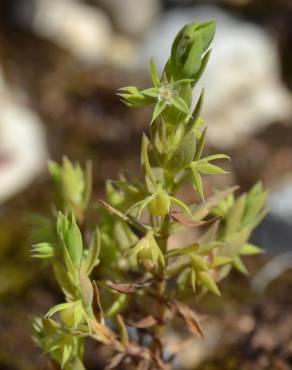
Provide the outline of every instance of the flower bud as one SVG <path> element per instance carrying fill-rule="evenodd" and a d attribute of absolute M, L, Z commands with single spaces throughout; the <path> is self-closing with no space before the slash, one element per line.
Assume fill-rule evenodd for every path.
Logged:
<path fill-rule="evenodd" d="M 203 53 L 207 50 L 215 34 L 215 21 L 209 21 L 202 23 L 192 23 L 182 28 L 177 35 L 172 46 L 170 62 L 171 60 L 171 71 L 175 79 L 176 80 L 182 78 L 194 78 L 198 72 L 201 66 Z"/>
<path fill-rule="evenodd" d="M 60 311 L 59 314 L 62 321 L 66 326 L 71 327 L 77 327 L 80 322 L 84 319 L 84 312 L 81 301 L 78 301 L 73 305 Z"/>
<path fill-rule="evenodd" d="M 150 213 L 154 216 L 164 216 L 168 214 L 170 209 L 171 201 L 166 191 L 162 189 L 158 189 L 158 190 L 155 196 L 148 205 L 148 209 Z"/>
<path fill-rule="evenodd" d="M 53 245 L 49 243 L 43 242 L 44 243 L 39 243 L 32 246 L 31 253 L 32 251 L 32 256 L 36 258 L 43 258 L 41 259 L 51 258 L 55 256 L 55 250 Z"/>
<path fill-rule="evenodd" d="M 155 239 L 152 231 L 150 231 L 141 239 L 140 239 L 133 249 L 129 252 L 129 257 L 138 263 L 156 268 L 163 268 L 165 263 L 163 255 Z"/>

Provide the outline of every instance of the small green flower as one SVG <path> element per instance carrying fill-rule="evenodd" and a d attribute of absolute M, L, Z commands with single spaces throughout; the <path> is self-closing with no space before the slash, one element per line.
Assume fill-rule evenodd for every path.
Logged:
<path fill-rule="evenodd" d="M 143 238 L 138 241 L 134 247 L 129 250 L 128 255 L 130 259 L 135 264 L 143 264 L 147 267 L 159 269 L 160 270 L 164 268 L 165 262 L 163 254 L 157 243 L 152 231 L 149 231 Z"/>
<path fill-rule="evenodd" d="M 144 199 L 135 203 L 128 209 L 127 213 L 129 213 L 135 209 L 139 210 L 138 211 L 138 217 L 139 219 L 144 209 L 147 207 L 151 215 L 156 216 L 164 216 L 170 213 L 170 207 L 172 203 L 176 204 L 180 207 L 187 213 L 191 215 L 188 207 L 185 203 L 173 196 L 170 196 L 164 188 L 162 184 L 159 183 L 151 194 Z"/>
<path fill-rule="evenodd" d="M 139 90 L 131 86 L 120 89 L 122 92 L 118 95 L 122 97 L 122 100 L 132 107 L 133 107 L 155 103 L 155 107 L 152 115 L 151 124 L 157 119 L 160 114 L 168 107 L 173 107 L 177 110 L 185 114 L 185 118 L 186 122 L 192 115 L 191 108 L 187 103 L 181 96 L 180 92 L 182 88 L 186 85 L 190 84 L 193 81 L 190 79 L 182 79 L 175 82 L 161 81 L 157 78 L 152 80 L 155 81 L 155 86 L 144 90 Z M 156 73 L 157 76 L 156 67 L 152 61 L 152 73 Z"/>
<path fill-rule="evenodd" d="M 85 318 L 86 314 L 82 304 L 82 300 L 76 300 L 78 301 L 69 302 L 56 305 L 51 308 L 46 315 L 46 317 L 50 319 L 54 314 L 59 313 L 61 319 L 66 326 L 76 328 Z"/>

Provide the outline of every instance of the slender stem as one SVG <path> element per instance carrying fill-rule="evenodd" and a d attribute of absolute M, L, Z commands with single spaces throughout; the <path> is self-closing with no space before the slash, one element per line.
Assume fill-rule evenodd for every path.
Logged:
<path fill-rule="evenodd" d="M 160 303 L 157 303 L 157 313 L 156 313 L 159 323 L 155 326 L 153 334 L 154 341 L 152 346 L 156 347 L 156 342 L 158 339 L 160 340 L 165 329 L 165 325 L 164 323 L 166 306 Z M 167 250 L 167 247 L 169 235 L 170 220 L 168 215 L 163 218 L 161 225 L 160 231 L 161 237 L 158 238 L 159 247 L 160 247 L 164 254 Z M 156 287 L 158 296 L 165 298 L 166 286 L 166 281 L 163 276 L 161 279 L 157 279 L 157 283 Z M 160 353 L 161 359 L 164 353 Z"/>

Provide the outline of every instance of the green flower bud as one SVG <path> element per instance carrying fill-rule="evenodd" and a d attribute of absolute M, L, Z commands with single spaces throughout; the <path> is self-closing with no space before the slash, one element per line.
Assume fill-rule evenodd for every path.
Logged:
<path fill-rule="evenodd" d="M 208 21 L 210 22 L 198 23 L 192 23 L 182 28 L 177 35 L 172 46 L 170 62 L 171 64 L 171 71 L 176 80 L 182 78 L 195 78 L 201 67 L 203 54 L 208 48 L 214 36 L 216 26 L 214 21 Z"/>
<path fill-rule="evenodd" d="M 71 327 L 77 327 L 83 320 L 84 322 L 84 309 L 83 309 L 81 301 L 77 301 L 75 304 L 69 307 L 62 310 L 60 310 L 59 314 L 62 321 L 66 326 Z"/>
<path fill-rule="evenodd" d="M 73 211 L 76 215 L 76 217 L 82 217 L 82 212 L 87 206 L 91 192 L 91 166 L 89 162 L 84 171 L 78 163 L 75 165 L 65 157 L 61 166 L 55 162 L 50 161 L 48 165 L 50 173 L 55 183 L 57 200 L 58 200 L 59 206 L 64 212 L 69 212 Z"/>
<path fill-rule="evenodd" d="M 71 162 L 66 158 L 63 159 L 62 178 L 62 184 L 63 188 L 64 196 L 70 203 L 70 201 L 75 204 L 81 204 L 85 187 L 85 182 L 84 175 L 79 165 L 73 166 L 72 162 Z"/>
<path fill-rule="evenodd" d="M 32 255 L 35 258 L 43 258 L 41 259 L 53 258 L 55 255 L 55 249 L 53 245 L 49 243 L 43 242 L 44 243 L 40 243 L 33 245 L 31 249 Z"/>
<path fill-rule="evenodd" d="M 166 191 L 162 189 L 158 189 L 157 194 L 156 192 L 155 196 L 148 205 L 148 209 L 150 213 L 154 216 L 164 216 L 168 214 L 170 210 L 171 201 L 169 196 Z"/>
<path fill-rule="evenodd" d="M 142 239 L 140 239 L 133 249 L 130 251 L 129 256 L 135 263 L 141 263 L 147 266 L 155 267 L 160 269 L 164 267 L 165 263 L 164 257 L 153 235 L 153 231 L 149 231 Z"/>

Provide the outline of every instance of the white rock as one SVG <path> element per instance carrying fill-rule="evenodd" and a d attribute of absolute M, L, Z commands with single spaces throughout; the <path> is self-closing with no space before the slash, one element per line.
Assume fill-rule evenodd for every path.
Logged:
<path fill-rule="evenodd" d="M 3 77 L 0 69 L 0 157 L 8 158 L 4 163 L 0 164 L 0 204 L 30 184 L 36 176 L 44 167 L 46 162 L 47 154 L 44 129 L 40 119 L 23 104 L 10 90 Z"/>
<path fill-rule="evenodd" d="M 270 192 L 268 202 L 268 206 L 271 214 L 276 216 L 283 221 L 292 224 L 292 175 L 288 176 L 280 181 Z"/>
<path fill-rule="evenodd" d="M 217 33 L 212 47 L 213 51 L 204 76 L 197 88 L 198 93 L 202 87 L 206 87 L 206 94 L 203 115 L 207 123 L 211 128 L 207 136 L 209 141 L 218 147 L 230 147 L 272 122 L 289 118 L 292 113 L 291 95 L 281 82 L 280 75 L 280 65 L 275 44 L 271 37 L 263 30 L 255 25 L 241 21 L 213 7 L 200 7 L 186 10 L 173 10 L 166 14 L 151 31 L 147 36 L 141 50 L 141 59 L 145 64 L 152 55 L 160 68 L 162 68 L 169 55 L 171 43 L 176 33 L 184 24 L 197 20 L 205 20 L 213 18 L 217 20 Z"/>
<path fill-rule="evenodd" d="M 94 6 L 90 6 L 76 0 L 33 0 L 33 11 L 30 15 L 25 12 L 26 0 L 18 10 L 20 21 L 32 27 L 35 33 L 42 37 L 46 38 L 72 54 L 80 60 L 87 63 L 98 63 L 103 60 L 109 53 L 112 40 L 112 31 L 110 22 L 106 14 L 101 10 Z"/>
<path fill-rule="evenodd" d="M 96 3 L 102 5 L 111 14 L 115 24 L 120 31 L 135 37 L 143 35 L 157 18 L 160 12 L 160 1 L 158 0 L 95 0 Z"/>

